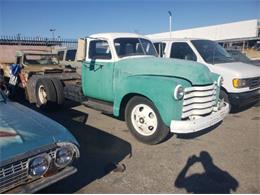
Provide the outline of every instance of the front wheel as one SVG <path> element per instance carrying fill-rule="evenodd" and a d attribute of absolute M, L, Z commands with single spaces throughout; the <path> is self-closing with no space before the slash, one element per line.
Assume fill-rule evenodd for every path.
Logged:
<path fill-rule="evenodd" d="M 152 102 L 145 98 L 144 97 L 136 96 L 131 99 L 128 103 L 125 110 L 125 117 L 127 125 L 129 128 L 132 134 L 140 141 L 147 144 L 157 144 L 161 142 L 166 138 L 169 133 L 169 129 L 163 122 L 158 111 Z"/>

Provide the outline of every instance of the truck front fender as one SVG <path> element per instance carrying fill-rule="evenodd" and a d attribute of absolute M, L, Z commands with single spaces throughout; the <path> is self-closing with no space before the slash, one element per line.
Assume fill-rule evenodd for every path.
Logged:
<path fill-rule="evenodd" d="M 191 86 L 189 82 L 185 80 L 180 78 L 159 76 L 145 75 L 130 76 L 117 83 L 120 83 L 115 87 L 117 92 L 115 96 L 113 111 L 115 116 L 119 117 L 121 109 L 124 109 L 124 105 L 126 105 L 124 101 L 129 99 L 129 93 L 131 97 L 137 95 L 143 96 L 150 100 L 154 104 L 158 110 L 165 125 L 170 126 L 171 120 L 180 120 L 182 112 L 182 104 L 183 100 L 175 100 L 173 96 L 174 90 L 177 85 L 181 85 L 185 87 Z"/>

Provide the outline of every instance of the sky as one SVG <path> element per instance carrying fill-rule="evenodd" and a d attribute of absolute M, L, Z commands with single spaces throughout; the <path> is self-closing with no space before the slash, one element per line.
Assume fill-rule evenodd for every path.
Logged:
<path fill-rule="evenodd" d="M 0 35 L 16 35 L 19 33 L 23 36 L 35 36 L 52 37 L 52 33 L 49 29 L 56 29 L 54 33 L 55 37 L 59 36 L 62 38 L 77 38 L 87 36 L 94 33 L 113 32 L 136 32 L 142 34 L 150 34 L 154 33 L 165 32 L 169 30 L 169 18 L 168 11 L 172 11 L 172 20 L 173 30 L 179 30 L 191 28 L 219 24 L 260 18 L 260 0 L 138 0 L 44 0 L 0 0 Z"/>

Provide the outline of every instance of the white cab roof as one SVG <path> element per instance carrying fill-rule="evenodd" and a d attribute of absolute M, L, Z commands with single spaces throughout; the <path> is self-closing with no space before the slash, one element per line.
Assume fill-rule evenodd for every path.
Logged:
<path fill-rule="evenodd" d="M 103 39 L 101 38 L 108 39 L 124 38 L 143 38 L 148 39 L 148 38 L 142 35 L 133 33 L 101 33 L 97 34 L 93 34 L 88 37 L 92 38 L 90 37 L 96 38 L 98 38 Z"/>

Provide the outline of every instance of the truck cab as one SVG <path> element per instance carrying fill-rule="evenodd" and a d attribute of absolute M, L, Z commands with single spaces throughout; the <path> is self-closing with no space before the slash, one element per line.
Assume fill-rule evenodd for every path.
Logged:
<path fill-rule="evenodd" d="M 209 40 L 190 38 L 178 39 L 154 39 L 153 41 L 159 53 L 160 57 L 170 58 L 181 59 L 198 62 L 203 64 L 207 66 L 212 72 L 219 74 L 223 77 L 223 85 L 221 88 L 220 95 L 225 101 L 230 103 L 234 107 L 239 107 L 250 103 L 257 102 L 260 97 L 260 67 L 255 66 L 251 64 L 245 63 L 239 61 L 234 59 L 224 48 L 217 43 L 213 41 Z"/>
<path fill-rule="evenodd" d="M 155 48 L 151 41 L 145 37 L 137 34 L 127 33 L 103 33 L 101 34 L 95 34 L 79 40 L 78 45 L 77 59 L 82 62 L 82 89 L 83 93 L 89 100 L 96 101 L 95 105 L 104 103 L 103 104 L 107 111 L 109 107 L 112 114 L 117 117 L 122 117 L 126 122 L 132 134 L 139 140 L 148 144 L 157 144 L 164 140 L 170 132 L 175 133 L 191 133 L 199 131 L 212 126 L 222 120 L 229 110 L 229 104 L 219 100 L 219 93 L 221 85 L 221 76 L 211 72 L 206 66 L 195 62 L 189 61 L 159 58 Z"/>

